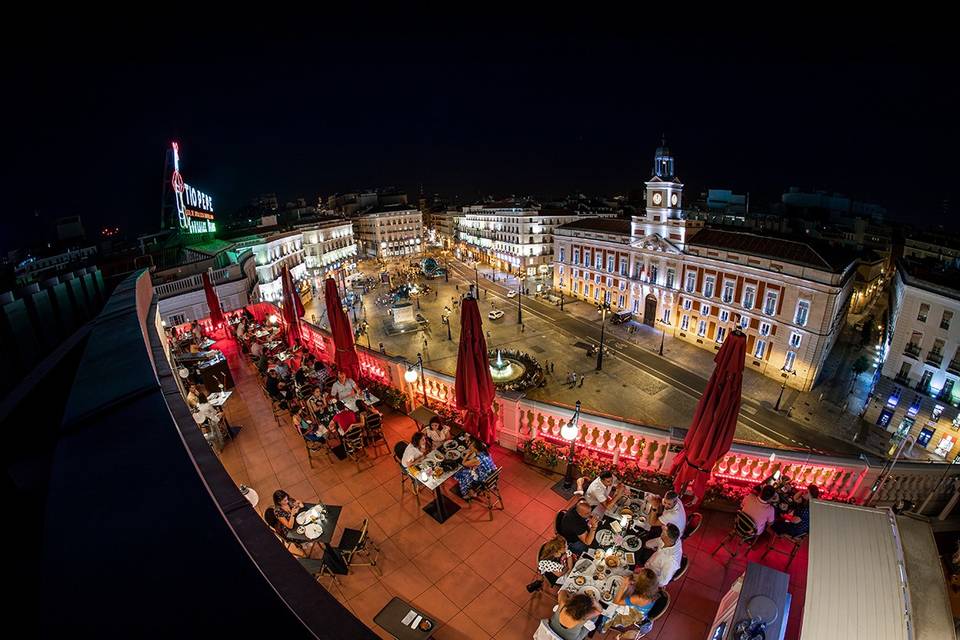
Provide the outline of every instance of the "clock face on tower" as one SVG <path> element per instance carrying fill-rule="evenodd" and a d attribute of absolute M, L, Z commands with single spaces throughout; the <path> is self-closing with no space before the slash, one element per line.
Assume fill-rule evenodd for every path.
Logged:
<path fill-rule="evenodd" d="M 670 203 L 671 201 L 671 206 L 677 206 L 678 202 L 679 199 L 677 194 L 675 193 L 671 195 Z"/>
<path fill-rule="evenodd" d="M 652 200 L 655 205 L 659 205 L 661 204 L 663 200 L 663 196 L 661 192 L 655 192 L 652 197 Z"/>

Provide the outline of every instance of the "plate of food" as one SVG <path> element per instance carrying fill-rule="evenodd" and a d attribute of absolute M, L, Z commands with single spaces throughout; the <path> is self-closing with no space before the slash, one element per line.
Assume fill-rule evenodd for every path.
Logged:
<path fill-rule="evenodd" d="M 310 524 L 305 527 L 304 535 L 309 539 L 315 539 L 321 536 L 323 532 L 323 530 L 321 526 L 317 524 Z"/>
<path fill-rule="evenodd" d="M 600 591 L 596 587 L 592 586 L 585 586 L 581 591 L 581 592 L 591 596 L 595 601 L 600 601 Z"/>
<path fill-rule="evenodd" d="M 605 558 L 605 564 L 610 568 L 614 568 L 618 567 L 620 563 L 620 558 L 616 555 L 611 555 Z"/>
<path fill-rule="evenodd" d="M 602 590 L 600 594 L 600 598 L 603 602 L 610 603 L 616 596 L 623 583 L 624 578 L 620 576 L 611 576 L 606 581 L 603 586 Z"/>
<path fill-rule="evenodd" d="M 587 580 L 585 576 L 579 575 L 581 576 L 575 576 L 573 580 L 574 584 L 578 586 L 582 586 L 586 583 L 586 579 Z"/>
<path fill-rule="evenodd" d="M 456 450 L 448 450 L 446 453 L 446 459 L 451 460 L 455 460 L 461 458 L 461 454 Z"/>
<path fill-rule="evenodd" d="M 588 559 L 584 558 L 579 560 L 578 560 L 574 567 L 573 571 L 576 573 L 586 573 L 593 566 L 593 562 Z"/>
<path fill-rule="evenodd" d="M 436 467 L 433 471 L 433 475 L 438 478 L 444 475 L 445 471 L 442 467 Z"/>
<path fill-rule="evenodd" d="M 629 551 L 635 551 L 639 550 L 642 545 L 641 539 L 635 535 L 630 535 L 625 537 L 622 544 L 623 548 Z"/>
<path fill-rule="evenodd" d="M 453 440 L 449 440 L 445 442 L 444 441 L 443 446 L 444 448 L 450 450 L 448 449 L 453 449 L 458 447 L 458 443 Z"/>
<path fill-rule="evenodd" d="M 634 510 L 632 508 L 628 507 L 623 507 L 620 511 L 620 515 L 625 516 L 631 516 L 631 518 L 634 514 Z"/>
<path fill-rule="evenodd" d="M 297 514 L 296 519 L 297 524 L 301 525 L 305 525 L 310 519 L 307 512 L 304 511 Z"/>
<path fill-rule="evenodd" d="M 433 623 L 429 620 L 423 619 L 418 626 L 420 630 L 424 631 L 428 631 L 432 629 Z"/>
<path fill-rule="evenodd" d="M 595 538 L 598 544 L 602 546 L 608 546 L 613 543 L 614 537 L 614 533 L 609 529 L 601 529 L 596 532 Z"/>
<path fill-rule="evenodd" d="M 434 451 L 429 454 L 428 459 L 430 459 L 438 462 L 444 459 L 444 454 L 438 451 Z"/>

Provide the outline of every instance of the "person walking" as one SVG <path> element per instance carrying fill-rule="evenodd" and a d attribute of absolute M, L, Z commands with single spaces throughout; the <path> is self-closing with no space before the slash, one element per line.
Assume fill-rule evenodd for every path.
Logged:
<path fill-rule="evenodd" d="M 586 377 L 586 374 L 583 374 L 580 378 L 579 384 L 578 387 L 581 388 L 582 388 Z"/>
<path fill-rule="evenodd" d="M 550 363 L 550 370 L 551 376 L 554 372 L 555 366 L 555 362 L 551 362 L 553 363 Z"/>
<path fill-rule="evenodd" d="M 572 382 L 571 383 L 571 389 L 575 387 L 576 387 L 577 379 L 577 374 L 575 371 L 571 373 Z"/>

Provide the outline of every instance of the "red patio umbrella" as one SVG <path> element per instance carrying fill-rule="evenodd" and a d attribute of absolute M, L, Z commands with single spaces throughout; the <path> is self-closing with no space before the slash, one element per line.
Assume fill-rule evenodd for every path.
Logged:
<path fill-rule="evenodd" d="M 455 381 L 456 406 L 459 410 L 466 411 L 464 429 L 488 445 L 493 443 L 496 435 L 494 417 L 492 406 L 495 396 L 495 387 L 493 383 L 489 365 L 489 359 L 477 301 L 471 297 L 466 297 L 461 306 L 461 327 Z"/>
<path fill-rule="evenodd" d="M 281 273 L 282 295 L 282 312 L 284 321 L 286 325 L 286 332 L 288 344 L 292 348 L 296 347 L 300 341 L 298 305 L 302 316 L 302 303 L 299 299 L 299 293 L 297 292 L 288 266 L 284 265 Z"/>
<path fill-rule="evenodd" d="M 338 369 L 346 372 L 349 377 L 357 382 L 360 374 L 359 359 L 356 352 L 353 333 L 349 320 L 344 312 L 341 298 L 335 280 L 328 277 L 325 282 L 325 289 L 324 293 L 328 317 L 335 347 L 335 363 Z"/>
<path fill-rule="evenodd" d="M 202 280 L 207 304 L 209 309 L 211 322 L 213 330 L 218 330 L 224 326 L 225 321 L 219 300 L 214 289 L 208 272 L 202 272 Z"/>
<path fill-rule="evenodd" d="M 734 435 L 739 412 L 746 345 L 746 336 L 736 329 L 727 338 L 715 357 L 715 369 L 699 402 L 684 441 L 684 448 L 675 459 L 670 473 L 674 476 L 674 485 L 677 492 L 681 492 L 691 482 L 692 490 L 698 501 L 702 498 L 713 467 L 719 458 L 729 451 Z"/>

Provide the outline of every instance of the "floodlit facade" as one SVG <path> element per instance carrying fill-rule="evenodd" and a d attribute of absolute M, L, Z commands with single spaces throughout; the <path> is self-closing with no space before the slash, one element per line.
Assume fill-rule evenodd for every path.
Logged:
<path fill-rule="evenodd" d="M 608 302 L 614 311 L 631 311 L 635 319 L 705 349 L 718 350 L 726 336 L 738 326 L 747 334 L 746 367 L 802 390 L 812 389 L 843 326 L 853 286 L 856 260 L 839 255 L 825 255 L 805 243 L 738 232 L 706 228 L 702 221 L 685 219 L 682 208 L 682 184 L 673 173 L 674 160 L 665 146 L 657 150 L 654 173 L 646 185 L 646 210 L 631 220 L 586 219 L 556 228 L 554 287 L 567 296 L 598 304 Z"/>
<path fill-rule="evenodd" d="M 354 231 L 362 255 L 385 259 L 419 255 L 422 249 L 423 233 L 422 215 L 420 211 L 404 203 L 398 203 L 375 208 L 353 219 Z"/>
<path fill-rule="evenodd" d="M 353 224 L 350 220 L 342 219 L 337 219 L 311 226 L 302 230 L 302 244 L 304 252 L 304 261 L 307 273 L 317 276 L 326 276 L 330 271 L 355 264 L 357 253 L 357 247 L 353 229 Z"/>

